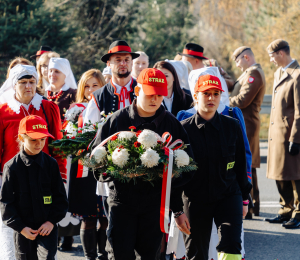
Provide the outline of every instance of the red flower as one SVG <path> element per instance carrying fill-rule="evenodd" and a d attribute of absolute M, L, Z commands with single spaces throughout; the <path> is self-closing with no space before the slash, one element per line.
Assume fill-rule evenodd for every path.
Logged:
<path fill-rule="evenodd" d="M 107 174 L 106 172 L 104 173 L 101 174 L 104 176 L 104 177 L 108 175 Z"/>
<path fill-rule="evenodd" d="M 124 149 L 124 146 L 122 145 L 120 146 L 119 146 L 116 148 L 123 149 Z"/>
<path fill-rule="evenodd" d="M 134 147 L 136 147 L 137 148 L 141 146 L 141 143 L 138 142 L 134 142 Z"/>
<path fill-rule="evenodd" d="M 130 126 L 129 129 L 134 130 L 136 130 L 136 127 L 134 126 Z"/>
<path fill-rule="evenodd" d="M 139 129 L 136 133 L 137 138 L 138 137 L 142 131 L 140 130 Z"/>
<path fill-rule="evenodd" d="M 82 133 L 82 130 L 79 130 L 78 133 Z"/>
<path fill-rule="evenodd" d="M 115 141 L 118 137 L 117 134 L 115 137 L 114 135 L 111 139 L 111 141 Z"/>
<path fill-rule="evenodd" d="M 157 141 L 158 145 L 159 144 L 163 143 L 161 141 Z"/>
<path fill-rule="evenodd" d="M 72 138 L 71 136 L 71 139 L 75 139 L 74 135 Z"/>
<path fill-rule="evenodd" d="M 67 139 L 69 139 L 69 136 L 67 136 Z"/>

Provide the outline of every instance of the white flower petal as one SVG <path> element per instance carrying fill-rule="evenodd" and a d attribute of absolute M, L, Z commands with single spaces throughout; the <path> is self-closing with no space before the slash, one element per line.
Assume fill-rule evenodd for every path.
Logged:
<path fill-rule="evenodd" d="M 148 148 L 141 156 L 140 158 L 143 165 L 149 168 L 151 168 L 158 165 L 159 161 L 160 158 L 158 153 L 150 148 Z"/>
<path fill-rule="evenodd" d="M 152 148 L 157 145 L 157 142 L 158 140 L 155 132 L 145 129 L 147 130 L 143 130 L 138 137 L 138 139 L 137 141 L 141 143 L 145 149 Z"/>
<path fill-rule="evenodd" d="M 182 150 L 179 149 L 174 151 L 175 162 L 178 168 L 179 167 L 185 166 L 189 165 L 190 160 L 188 154 L 183 150 Z"/>
<path fill-rule="evenodd" d="M 112 159 L 113 163 L 122 168 L 125 166 L 128 161 L 129 157 L 129 153 L 127 149 L 122 149 L 116 148 L 113 153 L 112 155 Z"/>

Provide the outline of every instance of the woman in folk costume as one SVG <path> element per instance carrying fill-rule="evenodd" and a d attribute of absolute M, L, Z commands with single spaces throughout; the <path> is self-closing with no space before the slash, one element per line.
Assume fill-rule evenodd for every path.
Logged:
<path fill-rule="evenodd" d="M 245 148 L 246 152 L 247 166 L 247 174 L 249 182 L 251 183 L 251 169 L 252 157 L 249 144 L 246 133 L 246 129 L 243 116 L 241 111 L 238 107 L 231 108 L 223 103 L 221 98 L 217 111 L 217 112 L 223 115 L 230 116 L 238 120 L 242 130 Z M 185 255 L 185 251 L 183 245 L 183 239 L 181 234 L 177 234 L 181 237 L 174 237 L 170 236 L 168 252 L 176 251 L 176 255 L 179 259 Z M 211 236 L 209 250 L 209 260 L 214 259 L 212 260 L 217 260 L 217 254 L 216 247 L 219 242 L 218 232 L 215 224 L 213 221 L 213 226 Z M 202 69 L 198 70 L 198 73 L 193 76 L 196 78 L 205 75 L 213 75 L 219 77 L 222 85 L 222 87 L 226 88 L 226 83 L 223 77 L 219 73 L 219 69 L 216 67 L 209 67 Z M 187 111 L 180 111 L 177 115 L 177 120 L 181 121 L 188 118 L 192 116 L 196 113 L 196 109 L 193 108 Z M 241 253 L 243 257 L 245 256 L 244 243 L 244 233 L 242 228 L 242 237 L 241 235 L 242 243 L 242 248 Z M 178 243 L 178 247 L 176 246 Z"/>
<path fill-rule="evenodd" d="M 199 78 L 195 85 L 195 93 L 194 97 L 197 104 L 197 113 L 191 117 L 183 121 L 182 124 L 192 140 L 191 144 L 195 157 L 195 161 L 201 166 L 197 171 L 192 182 L 188 183 L 184 191 L 184 209 L 188 217 L 191 224 L 191 235 L 184 237 L 186 249 L 187 259 L 204 260 L 208 260 L 209 244 L 212 228 L 213 218 L 221 234 L 221 239 L 217 247 L 218 255 L 218 260 L 238 260 L 242 259 L 241 252 L 242 217 L 245 216 L 248 210 L 248 197 L 252 186 L 247 177 L 245 148 L 242 131 L 238 121 L 227 116 L 220 115 L 217 111 L 223 90 L 221 82 L 218 77 L 211 75 L 199 76 Z"/>
<path fill-rule="evenodd" d="M 15 138 L 11 138 L 18 135 L 19 122 L 26 116 L 31 115 L 37 115 L 43 118 L 47 123 L 50 134 L 54 136 L 56 140 L 62 138 L 59 109 L 58 106 L 51 102 L 43 99 L 43 97 L 36 93 L 36 88 L 38 77 L 36 70 L 34 66 L 24 65 L 19 64 L 11 69 L 9 76 L 0 90 L 0 95 L 4 103 L 0 105 L 0 172 L 3 171 L 4 164 L 16 155 L 19 151 L 18 144 Z M 14 258 L 12 230 L 4 226 L 0 222 L 0 259 L 10 260 Z M 57 155 L 53 155 L 48 146 L 48 138 L 42 151 L 53 156 L 57 160 L 61 174 L 63 179 L 66 180 L 66 160 Z M 1 176 L 0 178 L 0 186 L 1 184 Z"/>
<path fill-rule="evenodd" d="M 49 62 L 48 69 L 48 76 L 50 85 L 45 89 L 47 92 L 47 99 L 57 104 L 59 108 L 62 121 L 64 120 L 64 116 L 65 112 L 69 107 L 71 103 L 75 102 L 76 98 L 76 94 L 77 86 L 70 64 L 68 60 L 63 58 L 51 58 Z"/>
<path fill-rule="evenodd" d="M 97 183 L 91 171 L 84 167 L 77 161 L 77 162 L 72 163 L 70 173 L 69 198 L 69 211 L 73 217 L 81 220 L 80 236 L 84 253 L 86 259 L 96 259 L 97 255 L 97 243 L 98 245 L 98 255 L 99 259 L 107 259 L 107 254 L 105 250 L 106 238 L 107 219 L 103 211 L 102 200 L 101 196 L 97 196 L 95 192 Z M 92 69 L 83 74 L 78 84 L 78 87 L 76 100 L 76 104 L 71 105 L 69 111 L 78 108 L 82 111 L 78 119 L 78 127 L 83 127 L 83 118 L 85 115 L 86 110 L 85 109 L 91 98 L 92 93 L 106 84 L 105 80 L 100 70 Z M 98 219 L 100 223 L 100 227 L 97 232 L 97 223 Z"/>
<path fill-rule="evenodd" d="M 175 117 L 180 110 L 185 110 L 190 108 L 193 102 L 193 100 L 191 96 L 185 93 L 185 91 L 181 88 L 177 74 L 175 69 L 171 63 L 164 61 L 160 61 L 155 64 L 154 67 L 155 68 L 161 71 L 165 74 L 167 80 L 168 86 L 168 96 L 164 97 L 162 104 L 165 106 L 166 110 L 173 114 Z"/>
<path fill-rule="evenodd" d="M 58 53 L 54 52 L 47 52 L 43 54 L 42 54 L 39 59 L 37 63 L 37 73 L 38 71 L 39 80 L 37 85 L 37 89 L 38 89 L 41 95 L 44 95 L 47 96 L 47 92 L 46 95 L 45 94 L 45 89 L 48 88 L 49 85 L 48 70 L 49 63 L 51 58 L 59 58 L 60 56 Z"/>

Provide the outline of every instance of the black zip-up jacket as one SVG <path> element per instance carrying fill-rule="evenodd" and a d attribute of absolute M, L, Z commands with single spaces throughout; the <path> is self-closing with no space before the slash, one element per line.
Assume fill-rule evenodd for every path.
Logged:
<path fill-rule="evenodd" d="M 129 131 L 129 126 L 135 126 L 137 131 L 147 129 L 151 130 L 162 136 L 163 133 L 168 132 L 172 135 L 172 140 L 181 139 L 186 144 L 190 143 L 188 135 L 178 120 L 162 106 L 156 111 L 155 119 L 151 123 L 147 123 L 143 118 L 139 116 L 136 107 L 136 99 L 134 102 L 129 106 L 114 113 L 103 126 L 96 139 L 93 147 L 96 147 L 103 140 L 117 132 L 122 131 Z M 105 182 L 110 182 L 108 185 L 110 189 L 110 193 L 115 193 L 118 199 L 122 200 L 122 197 L 138 197 L 145 202 L 150 200 L 154 197 L 160 196 L 162 185 L 162 181 L 156 181 L 153 187 L 149 182 L 137 180 L 135 185 L 132 180 L 128 183 L 123 183 L 110 176 L 103 177 L 102 175 L 100 181 Z M 172 183 L 171 187 L 172 191 L 171 196 L 170 207 L 174 213 L 182 210 L 182 200 L 181 196 L 182 192 L 182 186 L 190 180 L 191 180 L 194 172 L 189 172 L 181 174 L 181 177 L 172 179 Z M 185 149 L 189 156 L 193 158 L 193 153 L 190 145 Z"/>
<path fill-rule="evenodd" d="M 16 231 L 20 233 L 24 227 L 28 227 L 37 229 L 48 220 L 54 225 L 64 218 L 68 209 L 68 202 L 64 186 L 56 160 L 43 152 L 41 152 L 35 157 L 28 156 L 24 151 L 21 151 L 5 164 L 3 174 L 3 181 L 0 196 L 0 209 L 2 216 L 3 223 Z"/>
<path fill-rule="evenodd" d="M 191 141 L 191 145 L 195 159 L 198 164 L 198 168 L 194 175 L 193 180 L 186 185 L 184 192 L 185 197 L 190 201 L 197 201 L 203 203 L 208 203 L 215 202 L 228 196 L 237 194 L 241 194 L 244 200 L 248 200 L 248 195 L 252 187 L 247 178 L 246 161 L 245 150 L 242 132 L 237 120 L 227 116 L 221 115 L 216 112 L 213 118 L 209 121 L 204 120 L 198 113 L 191 117 L 181 122 L 187 133 Z"/>

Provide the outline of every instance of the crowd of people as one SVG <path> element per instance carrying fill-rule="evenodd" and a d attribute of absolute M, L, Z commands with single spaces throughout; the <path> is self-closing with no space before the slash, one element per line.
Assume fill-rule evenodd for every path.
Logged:
<path fill-rule="evenodd" d="M 143 259 L 241 260 L 245 258 L 243 224 L 243 218 L 250 219 L 259 215 L 260 203 L 256 168 L 260 167 L 259 139 L 260 121 L 259 114 L 266 88 L 265 76 L 250 47 L 242 46 L 234 51 L 232 58 L 243 74 L 235 81 L 216 61 L 205 57 L 203 47 L 194 43 L 187 43 L 182 52 L 177 54 L 173 60 L 158 61 L 149 69 L 149 56 L 143 51 L 133 52 L 125 40 L 117 40 L 110 45 L 108 51 L 101 59 L 107 65 L 103 72 L 95 68 L 84 72 L 77 85 L 69 61 L 45 45 L 30 58 L 36 61 L 36 66 L 30 61 L 21 57 L 15 59 L 8 65 L 7 78 L 0 90 L 0 188 L 0 260 L 55 259 L 57 250 L 65 251 L 72 250 L 73 236 L 80 235 L 85 258 L 90 260 L 101 259 Z M 62 139 L 66 111 L 77 106 L 82 111 L 78 119 L 78 127 L 82 128 L 86 124 L 97 124 L 105 114 L 113 113 L 98 131 L 92 146 L 94 148 L 116 132 L 125 131 L 130 127 L 140 130 L 148 129 L 161 136 L 168 131 L 173 138 L 182 140 L 187 146 L 186 152 L 198 165 L 198 170 L 185 173 L 172 181 L 170 196 L 170 226 L 168 234 L 162 233 L 160 226 L 160 210 L 162 182 L 158 181 L 153 184 L 140 180 L 124 183 L 107 174 L 96 180 L 92 171 L 77 161 L 66 159 L 49 147 L 52 141 Z M 282 207 L 277 217 L 265 220 L 271 223 L 281 223 L 286 228 L 298 228 L 300 224 L 299 194 L 300 190 L 299 160 L 300 142 L 299 135 L 300 121 L 300 65 L 290 56 L 290 47 L 286 41 L 279 39 L 272 42 L 266 49 L 271 61 L 279 67 L 275 74 L 270 122 L 267 170 L 267 177 L 276 181 Z M 65 229 L 61 223 L 68 215 L 80 223 L 77 227 L 71 220 Z"/>

